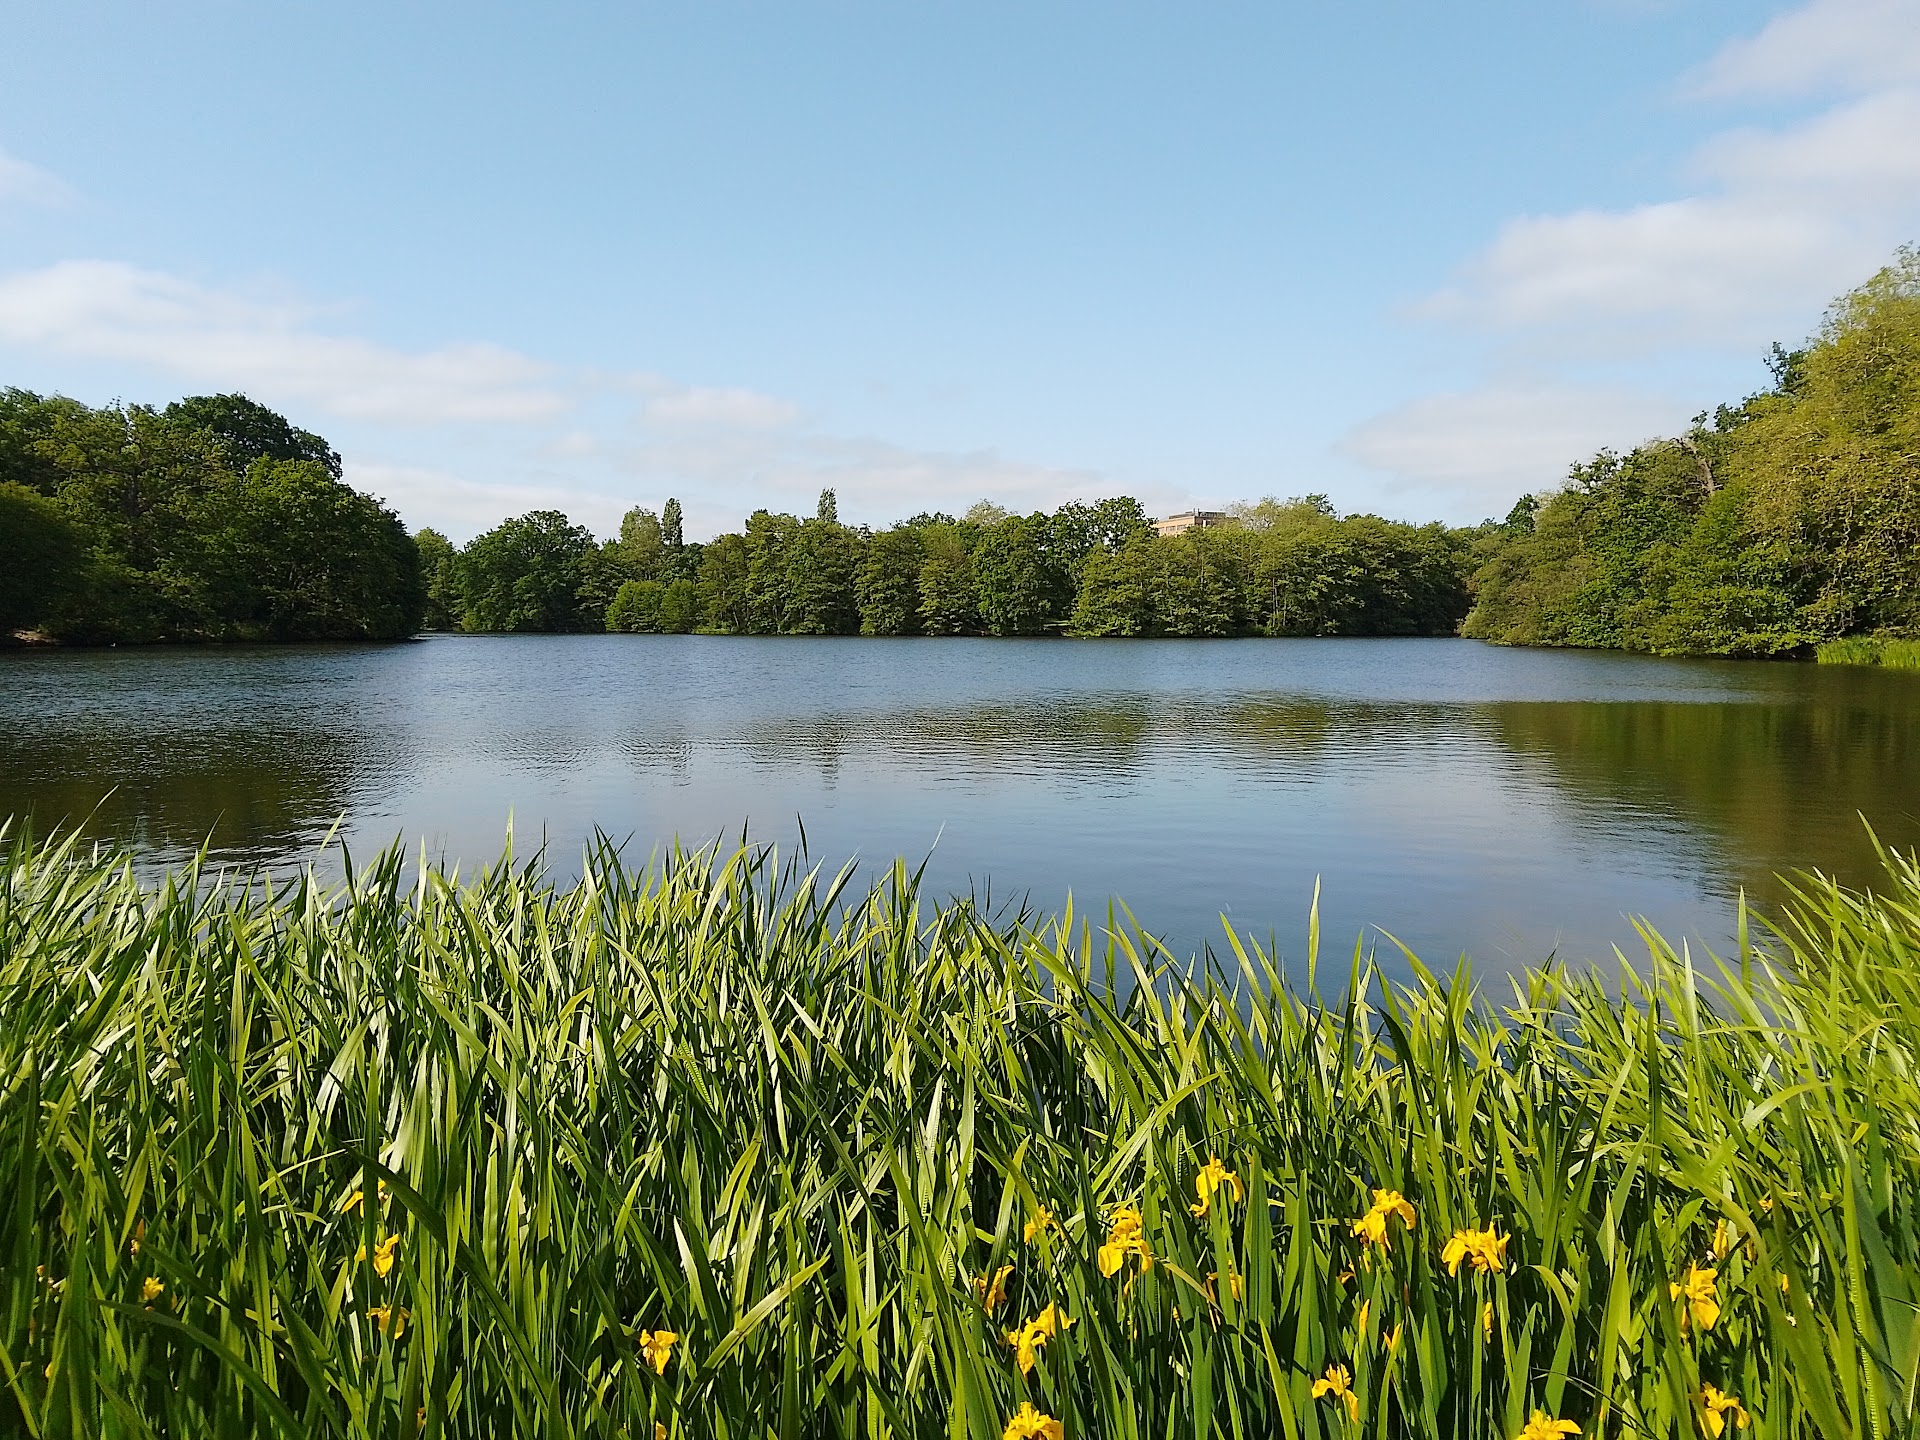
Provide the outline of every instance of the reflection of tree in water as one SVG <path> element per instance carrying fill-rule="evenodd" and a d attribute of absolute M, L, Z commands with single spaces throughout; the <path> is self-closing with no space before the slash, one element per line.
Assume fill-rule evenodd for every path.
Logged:
<path fill-rule="evenodd" d="M 1780 898 L 1779 872 L 1818 867 L 1851 884 L 1871 884 L 1881 872 L 1860 818 L 1863 813 L 1885 843 L 1906 849 L 1920 842 L 1920 730 L 1908 709 L 1896 704 L 1538 703 L 1496 703 L 1482 709 L 1494 731 L 1514 753 L 1548 761 L 1555 781 L 1572 792 L 1617 807 L 1658 815 L 1692 829 L 1721 852 L 1750 895 L 1768 901 Z"/>
<path fill-rule="evenodd" d="M 1096 780 L 1134 771 L 1157 728 L 1156 706 L 1143 696 L 1085 701 L 1050 697 L 1027 704 L 841 712 L 782 721 L 754 728 L 745 738 L 746 749 L 758 761 L 778 769 L 805 755 L 831 783 L 849 760 L 856 768 L 879 757 L 908 769 L 938 771 L 966 763 L 983 771 L 1046 773 L 1052 778 Z"/>
<path fill-rule="evenodd" d="M 1049 697 L 1032 703 L 834 713 L 765 725 L 745 737 L 754 759 L 777 768 L 804 754 L 831 780 L 847 762 L 857 766 L 877 760 L 911 770 L 1044 774 L 1050 781 L 1100 783 L 1138 774 L 1148 763 L 1182 751 L 1203 751 L 1209 760 L 1265 771 L 1295 770 L 1303 763 L 1458 737 L 1462 711 L 1438 707 L 1325 701 L 1276 696 L 1227 695 L 1213 701 L 1128 695 L 1088 697 Z"/>
<path fill-rule="evenodd" d="M 336 818 L 387 782 L 399 757 L 356 732 L 314 728 L 287 729 L 266 735 L 252 730 L 144 730 L 74 727 L 40 730 L 29 738 L 0 734 L 0 774 L 6 777 L 0 810 L 27 815 L 36 831 L 83 823 L 89 837 L 129 841 L 156 860 L 175 860 L 210 840 L 215 857 L 230 861 L 272 860 L 321 840 Z"/>

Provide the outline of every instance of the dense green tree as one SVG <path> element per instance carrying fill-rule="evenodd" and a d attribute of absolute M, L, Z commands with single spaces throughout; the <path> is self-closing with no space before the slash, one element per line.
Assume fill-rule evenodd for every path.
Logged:
<path fill-rule="evenodd" d="M 257 459 L 240 475 L 227 475 L 200 501 L 205 511 L 196 532 L 205 544 L 198 561 L 209 605 L 233 633 L 249 638 L 292 640 L 406 637 L 419 629 L 425 604 L 417 547 L 396 515 L 372 499 L 341 484 L 320 461 Z"/>
<path fill-rule="evenodd" d="M 682 507 L 677 498 L 669 497 L 666 501 L 661 514 L 661 533 L 663 549 L 662 578 L 668 581 L 693 579 L 697 571 L 696 557 L 690 554 L 684 535 L 684 519 Z"/>
<path fill-rule="evenodd" d="M 186 428 L 198 428 L 207 431 L 219 442 L 232 469 L 243 472 L 257 461 L 309 461 L 321 465 L 335 481 L 342 477 L 342 459 L 322 437 L 296 427 L 279 414 L 239 393 L 189 397 L 169 404 L 162 413 L 164 418 Z"/>
<path fill-rule="evenodd" d="M 980 624 L 978 597 L 973 574 L 972 551 L 976 530 L 959 522 L 930 524 L 919 529 L 924 555 L 919 580 L 920 599 L 919 613 L 924 633 L 931 635 L 975 634 Z"/>
<path fill-rule="evenodd" d="M 746 633 L 780 634 L 788 632 L 791 597 L 788 586 L 790 553 L 802 523 L 794 516 L 761 509 L 749 516 L 745 528 L 747 560 L 747 603 L 750 618 Z"/>
<path fill-rule="evenodd" d="M 1241 628 L 1244 599 L 1240 555 L 1230 539 L 1213 530 L 1198 530 L 1170 538 L 1141 533 L 1115 551 L 1101 550 L 1089 555 L 1069 628 L 1072 634 L 1088 636 L 1225 636 Z"/>
<path fill-rule="evenodd" d="M 621 522 L 619 537 L 609 545 L 614 568 L 622 580 L 658 581 L 664 578 L 668 569 L 668 553 L 664 531 L 659 517 L 648 509 L 636 507 L 627 511 Z"/>
<path fill-rule="evenodd" d="M 423 629 L 435 631 L 453 630 L 459 628 L 459 600 L 456 585 L 458 552 L 446 536 L 431 527 L 417 531 L 414 537 L 425 595 L 422 624 Z"/>
<path fill-rule="evenodd" d="M 1920 629 L 1920 254 L 1908 248 L 1864 286 L 1835 302 L 1818 336 L 1802 350 L 1775 346 L 1767 361 L 1773 388 L 1698 419 L 1686 434 L 1574 467 L 1567 485 L 1481 537 L 1468 633 L 1503 642 L 1616 647 L 1670 653 L 1766 655 L 1799 652 L 1819 641 L 1859 631 Z"/>
<path fill-rule="evenodd" d="M 1152 565 L 1146 553 L 1157 541 L 1151 536 L 1113 550 L 1099 549 L 1085 557 L 1081 583 L 1069 624 L 1070 634 L 1086 637 L 1138 637 L 1153 633 L 1156 621 L 1151 582 Z"/>
<path fill-rule="evenodd" d="M 158 411 L 146 406 L 92 407 L 12 389 L 0 394 L 0 476 L 52 500 L 81 552 L 55 588 L 30 605 L 41 625 L 62 640 L 129 641 L 265 638 L 392 638 L 417 628 L 424 598 L 416 548 L 391 511 L 339 482 L 339 457 L 319 438 L 241 396 L 195 397 Z"/>
<path fill-rule="evenodd" d="M 751 552 L 745 535 L 729 533 L 720 535 L 703 548 L 698 583 L 700 609 L 705 628 L 720 634 L 754 634 L 754 610 L 751 594 Z"/>
<path fill-rule="evenodd" d="M 654 580 L 627 580 L 620 587 L 606 612 L 605 627 L 610 633 L 658 633 L 662 630 L 661 613 L 666 587 Z"/>
<path fill-rule="evenodd" d="M 1115 497 L 1088 504 L 1080 501 L 1064 504 L 1045 520 L 1046 532 L 1043 547 L 1051 566 L 1063 578 L 1069 591 L 1078 587 L 1088 558 L 1098 551 L 1116 551 L 1134 540 L 1152 534 L 1151 525 L 1142 505 L 1132 497 Z"/>
<path fill-rule="evenodd" d="M 82 585 L 85 549 L 82 535 L 52 498 L 17 482 L 0 480 L 0 643 L 16 631 L 32 629 L 67 604 Z"/>
<path fill-rule="evenodd" d="M 1046 550 L 1047 524 L 1045 516 L 1009 516 L 983 529 L 972 554 L 972 572 L 981 625 L 992 635 L 1033 635 L 1043 633 L 1060 616 L 1063 576 L 1053 564 Z"/>
<path fill-rule="evenodd" d="M 457 576 L 463 629 L 478 631 L 564 632 L 603 629 L 605 609 L 582 599 L 582 584 L 594 578 L 589 572 L 599 548 L 589 530 L 572 524 L 563 513 L 547 510 L 517 517 L 476 538 L 461 553 Z"/>
<path fill-rule="evenodd" d="M 815 518 L 799 523 L 785 549 L 785 604 L 782 632 L 794 634 L 850 634 L 859 631 L 860 615 L 855 594 L 861 546 L 858 535 L 838 522 L 834 490 L 823 490 Z"/>
<path fill-rule="evenodd" d="M 694 580 L 678 578 L 664 587 L 659 612 L 659 623 L 662 633 L 681 634 L 689 633 L 699 627 L 701 616 L 700 588 Z"/>
<path fill-rule="evenodd" d="M 856 596 L 859 608 L 861 633 L 871 635 L 910 635 L 920 633 L 920 577 L 926 551 L 919 529 L 903 526 L 877 533 L 869 540 L 856 579 Z"/>

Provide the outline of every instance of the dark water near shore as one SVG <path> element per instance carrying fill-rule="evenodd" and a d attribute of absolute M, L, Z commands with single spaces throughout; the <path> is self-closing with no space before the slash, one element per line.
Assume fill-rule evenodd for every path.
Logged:
<path fill-rule="evenodd" d="M 442 637 L 395 647 L 73 651 L 0 654 L 0 811 L 34 811 L 38 823 L 91 813 L 94 834 L 130 840 L 155 862 L 179 859 L 207 839 L 223 860 L 282 863 L 308 856 L 337 820 L 358 856 L 398 837 L 467 863 L 497 857 L 510 816 L 523 854 L 545 838 L 563 871 L 597 825 L 642 859 L 668 839 L 740 834 L 791 845 L 801 819 L 814 857 L 834 863 L 857 854 L 872 873 L 897 854 L 927 856 L 932 884 L 1057 909 L 1068 896 L 1098 919 L 1113 895 L 1183 952 L 1217 938 L 1220 915 L 1299 956 L 1316 876 L 1326 934 L 1337 955 L 1367 926 L 1387 929 L 1432 962 L 1466 951 L 1495 967 L 1634 944 L 1629 914 L 1718 947 L 1732 934 L 1735 893 L 1776 900 L 1779 870 L 1815 866 L 1866 883 L 1877 871 L 1859 813 L 1899 847 L 1920 843 L 1920 673 L 1497 649 L 1457 640 L 1175 642 L 915 641 L 584 637 Z"/>

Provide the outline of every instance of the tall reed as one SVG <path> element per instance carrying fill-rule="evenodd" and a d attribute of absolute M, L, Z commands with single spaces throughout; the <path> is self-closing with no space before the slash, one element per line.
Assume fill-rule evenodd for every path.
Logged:
<path fill-rule="evenodd" d="M 1854 636 L 1823 643 L 1816 648 L 1816 660 L 1822 664 L 1867 665 L 1901 669 L 1920 670 L 1920 639 L 1907 639 L 1885 636 Z"/>
<path fill-rule="evenodd" d="M 1725 964 L 1698 961 L 1654 935 L 1626 979 L 1543 969 L 1498 1002 L 1461 969 L 1392 986 L 1356 951 L 1335 1004 L 1289 989 L 1273 956 L 1230 935 L 1221 962 L 1179 967 L 1122 917 L 995 923 L 964 902 L 930 903 L 902 865 L 868 889 L 752 851 L 679 853 L 637 870 L 600 845 L 572 886 L 507 862 L 463 881 L 390 851 L 339 884 L 222 876 L 200 866 L 145 884 L 124 855 L 0 830 L 0 1174 L 0 1348 L 6 1427 L 32 1436 L 992 1437 L 1056 1432 L 1072 1437 L 1506 1437 L 1563 1418 L 1589 1436 L 1712 1434 L 1894 1436 L 1914 1430 L 1920 1300 L 1920 869 L 1895 857 L 1878 899 L 1806 879 L 1776 929 Z"/>

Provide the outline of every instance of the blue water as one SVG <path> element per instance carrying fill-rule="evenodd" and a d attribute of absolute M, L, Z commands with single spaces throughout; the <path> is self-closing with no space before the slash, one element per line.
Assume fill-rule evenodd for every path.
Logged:
<path fill-rule="evenodd" d="M 89 815 L 93 833 L 132 841 L 153 863 L 176 861 L 203 843 L 233 862 L 283 864 L 311 855 L 331 831 L 362 855 L 398 837 L 467 864 L 497 857 L 510 822 L 519 852 L 543 843 L 564 872 L 597 827 L 642 859 L 673 838 L 753 837 L 793 847 L 803 824 L 811 856 L 829 864 L 928 858 L 931 885 L 1055 911 L 1068 899 L 1099 923 L 1116 895 L 1182 954 L 1219 939 L 1222 917 L 1300 960 L 1316 880 L 1330 965 L 1388 932 L 1434 963 L 1468 951 L 1492 969 L 1635 946 L 1630 916 L 1642 914 L 1676 937 L 1726 948 L 1740 890 L 1771 904 L 1780 870 L 1815 865 L 1857 882 L 1875 874 L 1862 813 L 1895 845 L 1920 843 L 1920 675 L 1804 665 L 1678 661 L 1592 653 L 1502 650 L 1460 640 L 1106 642 L 582 636 L 436 637 L 401 646 L 13 652 L 0 656 L 0 807 L 49 820 Z"/>

